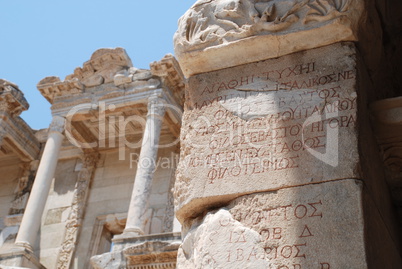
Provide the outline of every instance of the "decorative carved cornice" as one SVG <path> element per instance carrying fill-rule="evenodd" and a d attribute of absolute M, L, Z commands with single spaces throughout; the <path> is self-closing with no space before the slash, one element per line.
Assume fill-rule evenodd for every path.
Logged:
<path fill-rule="evenodd" d="M 96 165 L 99 159 L 99 152 L 90 152 L 83 154 L 82 159 L 83 165 L 78 177 L 74 192 L 72 204 L 70 213 L 66 223 L 66 228 L 63 241 L 60 250 L 57 262 L 57 269 L 68 269 L 72 260 L 80 230 L 81 223 L 82 223 L 88 195 L 89 186 L 96 168 Z"/>
<path fill-rule="evenodd" d="M 163 83 L 172 91 L 178 100 L 179 104 L 183 105 L 184 101 L 184 97 L 185 79 L 179 64 L 172 54 L 166 54 L 160 61 L 156 61 L 150 64 L 151 71 L 153 75 L 163 78 Z"/>
<path fill-rule="evenodd" d="M 34 132 L 26 123 L 26 122 L 19 117 L 10 117 L 8 113 L 0 111 L 0 120 L 0 145 L 4 139 L 3 139 L 6 135 L 9 140 L 8 142 L 13 144 L 11 148 L 21 159 L 22 161 L 26 162 L 31 161 L 36 159 L 39 153 L 40 149 L 40 144 L 35 136 Z"/>
<path fill-rule="evenodd" d="M 55 102 L 55 98 L 61 96 L 67 96 L 81 94 L 84 92 L 85 88 L 89 88 L 113 82 L 115 74 L 122 70 L 126 70 L 132 67 L 132 63 L 124 48 L 116 48 L 114 49 L 99 49 L 93 53 L 90 60 L 84 63 L 82 68 L 80 67 L 76 68 L 73 74 L 66 76 L 66 80 L 62 81 L 57 77 L 47 77 L 43 79 L 38 83 L 37 88 L 48 101 L 52 104 Z"/>
<path fill-rule="evenodd" d="M 15 117 L 20 115 L 22 111 L 29 109 L 29 105 L 24 96 L 24 95 L 17 85 L 6 80 L 0 78 L 0 110 L 6 111 L 11 115 Z"/>
<path fill-rule="evenodd" d="M 51 77 L 47 77 L 43 79 L 37 84 L 37 88 L 46 99 L 52 104 L 53 104 L 55 98 L 59 96 L 68 95 L 75 95 L 83 92 L 85 87 L 79 80 L 75 78 L 75 79 L 61 81 L 59 77 Z"/>

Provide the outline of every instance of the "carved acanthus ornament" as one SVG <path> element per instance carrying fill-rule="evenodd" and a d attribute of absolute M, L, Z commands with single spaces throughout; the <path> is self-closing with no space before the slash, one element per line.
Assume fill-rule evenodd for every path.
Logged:
<path fill-rule="evenodd" d="M 66 228 L 62 245 L 59 254 L 57 262 L 57 269 L 68 269 L 74 254 L 75 248 L 83 219 L 89 188 L 89 186 L 96 168 L 96 164 L 99 159 L 99 153 L 95 152 L 85 153 L 82 159 L 83 165 L 78 177 L 74 192 L 72 204 L 70 213 L 66 223 Z"/>
<path fill-rule="evenodd" d="M 16 84 L 10 82 L 2 79 L 0 79 L 0 111 L 5 111 L 14 117 L 19 116 L 21 112 L 27 110 L 29 107 L 29 105 L 25 98 L 23 94 Z"/>
<path fill-rule="evenodd" d="M 52 104 L 54 99 L 58 96 L 69 95 L 73 95 L 77 94 L 82 93 L 84 89 L 84 85 L 77 79 L 66 80 L 62 81 L 57 77 L 46 77 L 39 82 L 37 86 L 38 89 L 45 98 Z"/>

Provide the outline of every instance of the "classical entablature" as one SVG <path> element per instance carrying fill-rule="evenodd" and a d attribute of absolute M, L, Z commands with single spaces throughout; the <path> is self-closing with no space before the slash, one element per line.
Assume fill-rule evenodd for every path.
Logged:
<path fill-rule="evenodd" d="M 102 147 L 106 145 L 114 147 L 117 138 L 124 136 L 130 142 L 141 140 L 145 121 L 134 117 L 144 117 L 147 112 L 148 99 L 152 96 L 157 96 L 166 107 L 166 111 L 162 133 L 172 133 L 176 138 L 179 134 L 181 113 L 184 100 L 184 78 L 177 62 L 172 55 L 167 55 L 160 61 L 151 64 L 151 70 L 134 68 L 131 61 L 123 48 L 115 49 L 100 49 L 93 54 L 90 60 L 84 63 L 82 68 L 76 68 L 73 74 L 68 75 L 63 82 L 57 77 L 47 77 L 41 80 L 37 86 L 42 95 L 52 104 L 52 115 L 57 116 L 67 117 L 66 131 L 68 136 L 84 147 Z"/>
<path fill-rule="evenodd" d="M 0 162 L 5 164 L 5 159 L 10 158 L 13 156 L 17 157 L 21 162 L 27 162 L 37 159 L 40 149 L 40 145 L 32 130 L 19 116 L 21 112 L 28 109 L 29 105 L 23 94 L 18 87 L 18 86 L 6 80 L 0 79 L 0 144 L 1 148 L 0 153 L 0 159 L 4 161 Z"/>

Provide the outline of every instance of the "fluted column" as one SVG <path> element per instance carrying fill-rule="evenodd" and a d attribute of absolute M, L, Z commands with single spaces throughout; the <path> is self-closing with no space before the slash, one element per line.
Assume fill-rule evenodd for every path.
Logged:
<path fill-rule="evenodd" d="M 32 189 L 25 211 L 16 240 L 16 244 L 26 247 L 28 249 L 33 250 L 32 246 L 34 245 L 41 223 L 41 219 L 48 195 L 57 164 L 59 154 L 62 142 L 64 138 L 63 134 L 65 121 L 64 117 L 54 116 L 49 129 L 48 137 L 35 179 Z"/>
<path fill-rule="evenodd" d="M 153 96 L 148 101 L 148 111 L 145 129 L 143 134 L 142 147 L 140 153 L 134 185 L 124 234 L 131 233 L 139 235 L 144 234 L 144 229 L 146 218 L 146 214 L 148 210 L 149 197 L 151 192 L 152 181 L 155 168 L 163 117 L 165 112 L 165 106 L 164 101 L 161 97 Z"/>

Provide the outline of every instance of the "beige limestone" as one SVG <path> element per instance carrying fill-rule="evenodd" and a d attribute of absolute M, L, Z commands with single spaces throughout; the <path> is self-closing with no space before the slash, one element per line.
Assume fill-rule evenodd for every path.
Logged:
<path fill-rule="evenodd" d="M 253 0 L 217 0 L 211 1 L 199 0 L 185 13 L 179 21 L 179 28 L 175 35 L 175 51 L 184 73 L 188 77 L 192 75 L 276 57 L 303 50 L 315 48 L 341 41 L 358 41 L 358 31 L 359 23 L 363 20 L 364 8 L 364 0 L 350 1 L 346 0 L 336 1 L 309 1 L 279 0 L 262 2 Z"/>
<path fill-rule="evenodd" d="M 157 96 L 149 98 L 148 105 L 148 110 L 146 124 L 144 132 L 136 175 L 128 213 L 126 227 L 124 233 L 129 233 L 131 232 L 143 235 L 149 214 L 149 200 L 154 172 L 156 167 L 156 162 L 161 131 L 163 118 L 165 113 L 165 104 L 161 98 Z"/>
<path fill-rule="evenodd" d="M 65 120 L 64 118 L 56 116 L 53 119 L 49 129 L 49 135 L 41 160 L 29 200 L 27 206 L 26 211 L 23 217 L 19 231 L 16 239 L 16 243 L 29 249 L 35 244 L 36 239 L 41 223 L 41 219 L 49 192 L 52 180 L 54 176 L 60 150 L 64 136 L 63 135 Z"/>
<path fill-rule="evenodd" d="M 223 204 L 238 196 L 254 192 L 279 189 L 285 187 L 309 184 L 344 178 L 359 178 L 356 121 L 357 104 L 356 83 L 356 51 L 352 43 L 338 43 L 333 45 L 259 62 L 189 77 L 186 103 L 181 136 L 181 156 L 175 187 L 177 217 L 182 221 L 186 218 L 196 216 L 207 208 Z"/>
<path fill-rule="evenodd" d="M 234 219 L 228 210 L 221 209 L 216 212 L 208 213 L 201 223 L 196 223 L 184 237 L 178 255 L 178 269 L 207 268 L 270 268 L 271 262 L 265 257 L 265 253 L 260 235 L 255 231 L 246 227 Z M 244 250 L 254 252 L 251 258 L 249 253 L 243 253 Z M 235 239 L 233 235 L 237 235 Z M 241 239 L 237 238 L 241 235 Z"/>
<path fill-rule="evenodd" d="M 362 183 L 356 180 L 348 179 L 313 185 L 283 189 L 279 191 L 246 195 L 231 202 L 227 207 L 215 212 L 208 213 L 204 219 L 192 221 L 192 227 L 187 229 L 178 256 L 178 268 L 255 268 L 296 269 L 307 268 L 316 269 L 343 268 L 354 268 L 358 269 L 367 268 L 365 256 L 363 211 L 362 204 Z"/>

